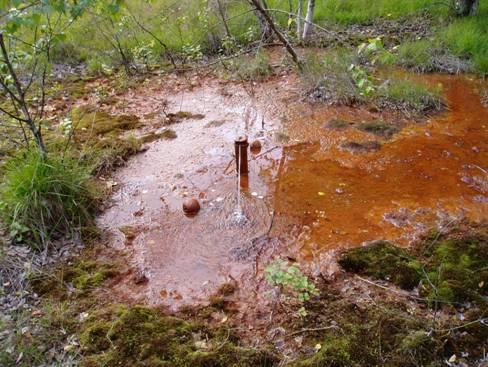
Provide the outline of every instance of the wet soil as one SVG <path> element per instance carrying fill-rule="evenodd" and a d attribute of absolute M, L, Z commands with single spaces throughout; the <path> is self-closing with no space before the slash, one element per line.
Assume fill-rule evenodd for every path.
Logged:
<path fill-rule="evenodd" d="M 226 82 L 210 77 L 190 80 L 155 78 L 147 80 L 142 87 L 123 95 L 120 103 L 106 107 L 109 111 L 139 116 L 144 124 L 143 132 L 165 128 L 164 119 L 167 113 L 189 112 L 199 118 L 190 117 L 171 126 L 178 138 L 171 140 L 156 140 L 148 145 L 148 150 L 136 156 L 111 179 L 118 188 L 98 223 L 111 234 L 111 245 L 125 252 L 135 273 L 144 275 L 147 281 L 135 283 L 131 276 L 114 286 L 120 297 L 176 310 L 182 306 L 203 303 L 224 284 L 237 281 L 240 289 L 237 297 L 243 318 L 260 304 L 270 302 L 261 271 L 272 257 L 284 256 L 308 266 L 314 273 L 329 277 L 338 270 L 333 256 L 337 251 L 379 239 L 389 240 L 406 246 L 433 227 L 441 227 L 455 220 L 466 218 L 475 222 L 488 218 L 487 193 L 488 110 L 482 106 L 477 91 L 482 82 L 462 76 L 428 76 L 429 83 L 443 85 L 450 110 L 423 123 L 402 120 L 393 112 L 344 107 L 332 107 L 300 101 L 300 85 L 295 75 L 282 75 L 259 84 Z M 234 221 L 237 182 L 233 154 L 233 139 L 243 133 L 262 142 L 261 153 L 250 154 L 250 175 L 241 182 L 243 209 L 248 220 L 241 225 Z M 330 120 L 358 122 L 381 120 L 403 128 L 398 134 L 386 137 L 349 126 L 329 129 Z M 203 208 L 196 217 L 188 218 L 182 213 L 181 204 L 185 197 L 198 197 Z M 369 148 L 348 150 L 348 146 Z M 254 311 L 254 324 L 260 320 Z"/>

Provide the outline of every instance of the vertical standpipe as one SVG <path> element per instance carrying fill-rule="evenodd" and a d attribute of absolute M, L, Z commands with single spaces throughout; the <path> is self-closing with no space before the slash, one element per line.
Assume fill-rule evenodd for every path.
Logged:
<path fill-rule="evenodd" d="M 247 136 L 239 136 L 235 141 L 235 147 L 236 167 L 236 171 L 241 175 L 247 175 L 249 171 L 248 170 L 248 156 L 247 152 L 249 145 L 247 138 Z"/>

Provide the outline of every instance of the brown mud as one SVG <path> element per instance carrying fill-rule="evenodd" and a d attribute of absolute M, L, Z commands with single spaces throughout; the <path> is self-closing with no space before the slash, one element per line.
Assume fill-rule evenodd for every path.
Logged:
<path fill-rule="evenodd" d="M 239 288 L 237 298 L 243 322 L 251 312 L 259 324 L 260 316 L 252 312 L 257 306 L 271 303 L 261 271 L 272 257 L 285 256 L 306 266 L 315 274 L 329 276 L 337 271 L 334 252 L 379 239 L 384 239 L 406 246 L 434 227 L 442 227 L 455 220 L 466 219 L 477 222 L 488 218 L 488 179 L 486 171 L 488 160 L 488 110 L 482 106 L 478 92 L 483 82 L 463 76 L 426 76 L 430 84 L 442 84 L 449 110 L 422 123 L 411 122 L 390 111 L 376 112 L 366 108 L 332 107 L 300 101 L 300 84 L 294 75 L 281 75 L 259 84 L 224 82 L 214 78 L 180 80 L 176 77 L 147 80 L 141 87 L 122 96 L 119 103 L 105 107 L 108 111 L 139 116 L 145 126 L 141 131 L 164 129 L 167 113 L 189 112 L 189 117 L 171 126 L 178 138 L 151 142 L 148 150 L 136 156 L 111 179 L 117 189 L 98 223 L 111 234 L 111 245 L 125 252 L 133 270 L 129 276 L 114 287 L 118 298 L 176 310 L 185 305 L 204 304 L 224 284 L 237 281 Z M 245 132 L 251 141 L 259 139 L 263 146 L 260 153 L 250 155 L 250 175 L 241 182 L 243 210 L 248 220 L 242 224 L 234 222 L 237 183 L 233 153 L 233 139 Z M 355 124 L 380 120 L 402 127 L 401 131 L 389 138 L 350 126 L 332 128 L 328 125 L 331 120 L 351 121 Z M 198 197 L 203 208 L 195 218 L 188 218 L 182 213 L 181 204 L 185 197 Z M 135 283 L 133 276 L 142 273 L 148 281 Z M 351 147 L 372 147 L 376 149 L 347 149 Z"/>

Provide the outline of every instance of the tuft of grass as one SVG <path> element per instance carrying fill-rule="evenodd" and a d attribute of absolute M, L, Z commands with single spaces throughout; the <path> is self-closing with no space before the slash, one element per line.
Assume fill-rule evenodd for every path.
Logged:
<path fill-rule="evenodd" d="M 388 138 L 392 137 L 399 130 L 397 126 L 393 125 L 392 123 L 388 123 L 382 120 L 378 120 L 372 121 L 362 123 L 358 125 L 359 129 L 370 133 Z"/>
<path fill-rule="evenodd" d="M 273 72 L 269 59 L 267 55 L 264 51 L 258 51 L 254 56 L 250 56 L 246 55 L 239 57 L 231 61 L 230 66 L 230 70 L 233 78 L 235 79 L 247 81 L 261 81 L 270 76 Z"/>
<path fill-rule="evenodd" d="M 370 23 L 376 18 L 398 18 L 416 14 L 425 10 L 446 13 L 448 9 L 445 7 L 441 9 L 432 6 L 432 1 L 426 0 L 399 0 L 395 1 L 387 0 L 329 0 L 324 2 L 317 2 L 317 7 L 315 17 L 318 19 L 331 21 L 340 24 L 366 24 Z"/>
<path fill-rule="evenodd" d="M 321 57 L 316 55 L 310 54 L 306 56 L 303 68 L 301 72 L 302 79 L 311 92 L 309 93 L 312 99 L 333 103 L 351 105 L 363 100 L 354 82 L 351 77 L 349 67 L 354 61 L 354 55 L 348 51 L 339 49 L 335 52 L 331 52 Z"/>
<path fill-rule="evenodd" d="M 426 85 L 403 79 L 391 79 L 384 84 L 377 92 L 379 98 L 383 99 L 383 104 L 398 109 L 406 111 L 412 111 L 416 113 L 427 112 L 437 110 L 441 110 L 443 106 L 442 95 L 442 90 L 440 86 L 433 88 L 427 87 Z"/>
<path fill-rule="evenodd" d="M 64 235 L 75 229 L 80 229 L 90 224 L 92 220 L 91 214 L 93 209 L 92 200 L 94 193 L 89 181 L 90 177 L 88 169 L 72 159 L 51 155 L 47 158 L 43 158 L 38 152 L 29 151 L 9 161 L 5 166 L 4 184 L 0 191 L 0 215 L 9 227 L 11 236 L 14 240 L 27 241 L 33 246 L 45 245 L 51 238 Z"/>
<path fill-rule="evenodd" d="M 470 57 L 473 61 L 474 67 L 477 72 L 483 74 L 488 74 L 488 6 L 485 2 L 481 2 L 478 13 L 474 16 L 466 17 L 461 19 L 457 19 L 450 24 L 444 34 L 444 39 L 449 49 L 457 55 L 465 57 Z"/>
<path fill-rule="evenodd" d="M 417 41 L 406 42 L 400 45 L 398 52 L 399 63 L 404 66 L 410 68 L 419 68 L 419 71 L 429 71 L 429 67 L 431 60 L 432 42 L 428 40 L 421 40 Z"/>

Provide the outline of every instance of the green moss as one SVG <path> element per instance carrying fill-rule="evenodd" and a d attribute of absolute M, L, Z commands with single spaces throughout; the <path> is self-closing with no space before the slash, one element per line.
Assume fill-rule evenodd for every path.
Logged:
<path fill-rule="evenodd" d="M 71 266 L 66 266 L 62 267 L 49 276 L 36 278 L 32 279 L 34 290 L 41 295 L 48 295 L 56 298 L 63 299 L 66 295 L 67 289 L 66 284 L 74 288 L 82 295 L 95 288 L 108 279 L 118 274 L 116 267 L 111 264 L 97 262 L 93 260 L 82 260 Z"/>
<path fill-rule="evenodd" d="M 125 137 L 120 137 L 116 136 L 93 139 L 92 144 L 87 143 L 81 146 L 80 157 L 90 165 L 93 167 L 93 173 L 96 174 L 106 173 L 116 167 L 123 165 L 129 157 L 140 151 L 141 145 L 141 141 L 132 135 Z"/>
<path fill-rule="evenodd" d="M 487 267 L 488 251 L 488 241 L 486 235 L 480 234 L 473 236 L 442 240 L 436 243 L 428 249 L 426 261 L 429 270 L 428 275 L 430 282 L 425 279 L 422 283 L 422 294 L 432 301 L 438 299 L 444 302 L 456 302 L 461 303 L 467 301 L 473 301 L 484 302 L 482 297 L 488 295 L 488 271 Z"/>
<path fill-rule="evenodd" d="M 398 127 L 393 125 L 392 123 L 388 123 L 382 120 L 375 121 L 365 122 L 358 125 L 358 129 L 377 135 L 389 138 L 399 131 Z"/>
<path fill-rule="evenodd" d="M 343 255 L 339 262 L 346 270 L 379 279 L 388 280 L 405 289 L 409 290 L 420 284 L 420 290 L 421 296 L 427 299 L 432 306 L 437 300 L 443 304 L 450 303 L 456 306 L 468 301 L 486 305 L 486 296 L 488 296 L 488 271 L 487 267 L 488 251 L 488 235 L 482 231 L 471 234 L 452 238 L 439 239 L 437 234 L 432 240 L 432 236 L 414 251 L 409 251 L 396 247 L 390 243 L 381 241 L 365 247 L 350 250 Z"/>
<path fill-rule="evenodd" d="M 135 129 L 141 125 L 138 117 L 131 115 L 126 115 L 114 116 L 102 111 L 93 111 L 89 108 L 80 108 L 78 109 L 74 109 L 71 113 L 71 118 L 74 126 L 78 134 L 86 134 L 105 135 L 109 133 L 131 130 Z"/>
<path fill-rule="evenodd" d="M 88 366 L 146 366 L 191 367 L 263 366 L 273 366 L 276 360 L 269 352 L 252 349 L 241 348 L 235 344 L 235 339 L 227 332 L 211 331 L 197 325 L 172 317 L 163 315 L 157 310 L 140 306 L 130 307 L 123 307 L 103 315 L 93 315 L 82 332 L 80 339 L 86 355 L 81 365 Z"/>
<path fill-rule="evenodd" d="M 166 114 L 166 118 L 163 122 L 164 125 L 171 125 L 173 124 L 182 122 L 184 120 L 200 120 L 206 117 L 202 114 L 194 114 L 190 112 L 182 111 L 178 111 L 180 112 Z"/>
<path fill-rule="evenodd" d="M 175 131 L 171 129 L 165 129 L 161 132 L 157 133 L 150 133 L 143 136 L 139 139 L 144 143 L 148 143 L 161 139 L 167 139 L 171 140 L 177 138 L 177 135 Z"/>
<path fill-rule="evenodd" d="M 295 367 L 310 367 L 314 366 L 327 367 L 342 367 L 357 366 L 357 364 L 352 360 L 350 352 L 351 344 L 354 339 L 353 335 L 345 336 L 335 336 L 329 335 L 319 343 L 321 349 L 313 357 L 301 361 L 293 365 Z"/>
<path fill-rule="evenodd" d="M 402 288 L 407 289 L 412 289 L 419 284 L 421 278 L 420 263 L 416 260 L 404 250 L 397 247 L 388 242 L 382 241 L 378 241 L 368 246 L 352 249 L 343 255 L 339 262 L 346 270 L 376 278 L 390 281 Z"/>

